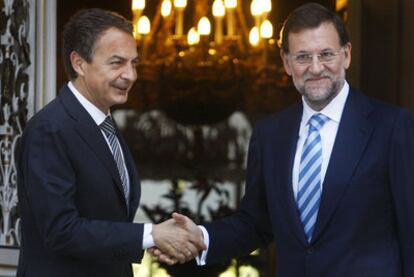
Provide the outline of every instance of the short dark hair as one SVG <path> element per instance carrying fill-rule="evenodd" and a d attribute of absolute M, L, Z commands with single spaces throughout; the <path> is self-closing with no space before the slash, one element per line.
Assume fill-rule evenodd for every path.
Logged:
<path fill-rule="evenodd" d="M 288 17 L 285 21 L 282 28 L 278 42 L 279 46 L 285 53 L 289 53 L 288 37 L 290 33 L 297 33 L 303 30 L 307 29 L 311 29 L 319 27 L 323 23 L 332 23 L 334 26 L 339 36 L 340 41 L 340 45 L 343 46 L 349 42 L 349 37 L 344 23 L 338 14 L 317 3 L 311 2 L 312 3 L 307 3 L 295 9 Z"/>
<path fill-rule="evenodd" d="M 65 26 L 63 31 L 62 48 L 62 57 L 65 68 L 68 75 L 69 79 L 73 80 L 77 77 L 77 73 L 73 68 L 70 59 L 70 55 L 73 51 L 77 52 L 80 56 L 88 62 L 91 62 L 97 41 L 106 30 L 113 27 L 130 34 L 133 35 L 133 27 L 130 21 L 127 20 L 119 14 L 101 9 L 95 8 L 89 9 L 81 10 L 71 17 Z"/>

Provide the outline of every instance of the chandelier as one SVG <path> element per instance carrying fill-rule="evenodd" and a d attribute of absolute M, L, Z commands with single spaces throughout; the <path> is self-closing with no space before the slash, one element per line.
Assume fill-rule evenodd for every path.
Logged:
<path fill-rule="evenodd" d="M 173 0 L 151 1 L 152 9 L 152 20 L 149 19 L 151 11 L 146 5 L 145 0 L 132 0 L 134 33 L 139 49 L 140 62 L 138 66 L 138 79 L 135 88 L 141 97 L 131 101 L 131 105 L 146 108 L 159 108 L 176 121 L 185 124 L 206 124 L 215 123 L 225 119 L 236 110 L 244 110 L 252 106 L 247 97 L 256 93 L 266 93 L 267 90 L 280 91 L 290 87 L 289 79 L 283 71 L 273 35 L 273 26 L 269 19 L 272 8 L 271 0 L 251 0 L 250 9 L 235 0 Z"/>

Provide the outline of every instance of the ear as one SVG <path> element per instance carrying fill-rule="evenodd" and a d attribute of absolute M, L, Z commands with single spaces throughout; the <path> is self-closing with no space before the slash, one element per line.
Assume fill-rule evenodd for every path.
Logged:
<path fill-rule="evenodd" d="M 79 76 L 84 76 L 85 65 L 88 63 L 75 51 L 72 51 L 70 55 L 70 59 L 71 61 L 72 67 L 78 75 Z"/>
<path fill-rule="evenodd" d="M 291 63 L 290 65 L 290 60 L 288 58 L 288 54 L 286 53 L 282 50 L 280 50 L 280 55 L 283 62 L 284 68 L 286 72 L 290 77 L 292 73 Z"/>
<path fill-rule="evenodd" d="M 347 69 L 349 68 L 351 61 L 351 52 L 352 46 L 350 42 L 348 42 L 344 47 L 344 54 L 345 58 L 344 63 L 344 68 Z"/>

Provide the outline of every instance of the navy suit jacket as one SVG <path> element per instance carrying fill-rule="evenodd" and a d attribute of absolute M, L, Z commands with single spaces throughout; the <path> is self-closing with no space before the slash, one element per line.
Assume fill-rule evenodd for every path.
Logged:
<path fill-rule="evenodd" d="M 210 246 L 206 263 L 212 263 L 234 256 L 244 254 L 271 241 L 275 241 L 277 276 L 284 277 L 382 277 L 414 277 L 414 271 L 414 170 L 414 120 L 411 113 L 369 98 L 351 89 L 346 102 L 324 181 L 321 202 L 312 241 L 307 242 L 300 220 L 292 189 L 292 170 L 303 106 L 298 104 L 257 124 L 252 135 L 249 148 L 245 197 L 242 201 L 240 210 L 233 216 L 206 226 L 210 236 Z"/>
<path fill-rule="evenodd" d="M 118 135 L 130 177 L 130 205 L 128 210 L 123 194 L 122 184 L 111 152 L 99 128 L 88 113 L 65 84 L 57 98 L 45 107 L 30 120 L 25 128 L 18 153 L 18 192 L 22 226 L 22 242 L 17 276 L 49 277 L 60 276 L 76 277 L 89 276 L 132 276 L 131 262 L 140 260 L 142 255 L 143 224 L 133 224 L 132 220 L 138 206 L 140 197 L 140 183 L 131 154 L 120 135 Z"/>

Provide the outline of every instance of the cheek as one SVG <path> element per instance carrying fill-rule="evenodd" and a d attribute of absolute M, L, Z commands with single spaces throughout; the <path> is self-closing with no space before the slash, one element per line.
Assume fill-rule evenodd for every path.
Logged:
<path fill-rule="evenodd" d="M 284 68 L 287 74 L 290 76 L 292 75 L 292 68 L 290 63 L 287 57 L 283 54 L 281 54 L 281 56 Z"/>
<path fill-rule="evenodd" d="M 115 74 L 110 72 L 106 72 L 106 74 L 102 76 L 102 81 L 103 85 L 105 85 L 107 86 L 112 84 L 116 82 L 119 78 L 119 74 Z"/>
<path fill-rule="evenodd" d="M 339 76 L 341 75 L 343 71 L 345 71 L 344 65 L 342 64 L 340 64 L 340 65 L 328 67 L 327 70 L 332 76 L 332 77 Z"/>
<path fill-rule="evenodd" d="M 295 68 L 293 68 L 291 74 L 294 79 L 295 77 L 295 80 L 302 80 L 304 77 L 304 73 L 305 75 L 306 70 Z"/>

